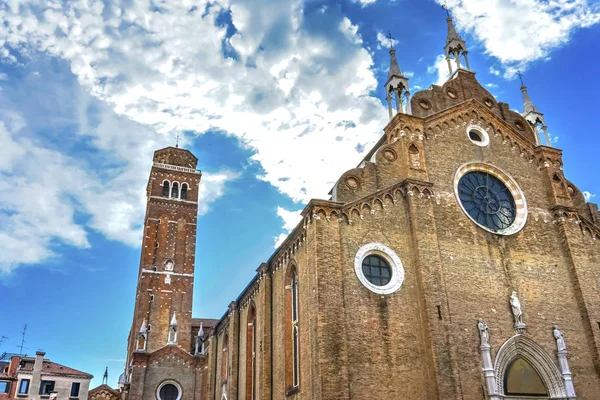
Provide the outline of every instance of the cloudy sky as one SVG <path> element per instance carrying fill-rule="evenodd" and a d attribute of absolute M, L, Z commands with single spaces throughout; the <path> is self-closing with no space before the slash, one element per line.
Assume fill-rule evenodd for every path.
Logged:
<path fill-rule="evenodd" d="M 387 32 L 392 32 L 401 68 L 410 76 L 412 92 L 446 80 L 445 61 L 440 58 L 446 35 L 445 15 L 438 0 L 154 0 L 5 0 L 0 6 L 0 172 L 0 335 L 9 337 L 0 345 L 0 351 L 16 352 L 23 324 L 27 323 L 26 352 L 44 349 L 50 358 L 94 374 L 98 384 L 105 366 L 109 365 L 113 384 L 124 365 L 125 346 L 131 319 L 145 203 L 144 193 L 153 150 L 174 144 L 176 135 L 198 156 L 203 175 L 198 233 L 195 316 L 219 317 L 296 222 L 298 212 L 311 197 L 324 198 L 340 173 L 355 166 L 380 136 L 387 120 L 382 88 L 389 62 Z M 557 147 L 563 148 L 566 175 L 593 199 L 600 188 L 598 174 L 585 173 L 598 148 L 597 128 L 588 121 L 598 114 L 597 44 L 600 40 L 600 4 L 592 0 L 447 0 L 459 30 L 469 45 L 471 65 L 481 83 L 514 109 L 522 109 L 517 72 L 520 68 L 536 105 L 544 112 Z"/>

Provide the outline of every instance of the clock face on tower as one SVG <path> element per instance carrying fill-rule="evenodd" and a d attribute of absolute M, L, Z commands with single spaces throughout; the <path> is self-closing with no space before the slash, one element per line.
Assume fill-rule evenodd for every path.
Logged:
<path fill-rule="evenodd" d="M 458 183 L 458 189 L 459 199 L 463 207 L 469 216 L 476 222 L 493 232 L 499 232 L 507 229 L 513 224 L 516 218 L 516 208 L 514 199 L 510 191 L 504 183 L 495 176 L 485 171 L 471 171 L 462 176 Z"/>
<path fill-rule="evenodd" d="M 506 235 L 514 234 L 524 227 L 527 216 L 527 207 L 523 193 L 515 181 L 503 171 L 498 168 L 486 163 L 469 163 L 459 168 L 456 174 L 454 185 L 457 202 L 469 218 L 480 227 L 495 234 Z"/>

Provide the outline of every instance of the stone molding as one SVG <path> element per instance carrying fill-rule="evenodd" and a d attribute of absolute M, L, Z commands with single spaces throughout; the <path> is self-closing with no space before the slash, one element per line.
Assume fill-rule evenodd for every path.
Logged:
<path fill-rule="evenodd" d="M 550 399 L 568 399 L 562 375 L 549 355 L 534 341 L 528 337 L 521 334 L 517 334 L 509 339 L 501 346 L 496 355 L 496 359 L 494 365 L 494 372 L 498 394 L 503 397 L 505 392 L 504 383 L 505 372 L 511 363 L 518 357 L 523 357 L 530 363 L 539 374 L 547 388 Z"/>

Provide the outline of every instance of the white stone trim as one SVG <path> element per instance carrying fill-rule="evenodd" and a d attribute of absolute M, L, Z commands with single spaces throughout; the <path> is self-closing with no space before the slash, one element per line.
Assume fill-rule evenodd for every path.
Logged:
<path fill-rule="evenodd" d="M 161 271 L 157 271 L 145 269 L 142 269 L 142 272 L 145 273 L 163 275 L 181 276 L 184 277 L 193 277 L 194 275 L 195 274 L 179 273 L 169 272 Z"/>
<path fill-rule="evenodd" d="M 355 272 L 359 280 L 366 288 L 375 293 L 380 294 L 390 294 L 399 290 L 404 280 L 404 269 L 401 261 L 397 254 L 388 247 L 380 243 L 370 243 L 361 247 L 356 254 L 354 261 Z M 368 256 L 375 254 L 383 257 L 389 264 L 392 270 L 390 282 L 384 286 L 377 286 L 368 281 L 368 280 L 364 275 L 362 269 L 362 261 Z"/>
<path fill-rule="evenodd" d="M 468 218 L 481 228 L 489 232 L 500 235 L 511 235 L 520 231 L 524 226 L 527 220 L 528 210 L 526 200 L 523 192 L 517 182 L 505 172 L 501 169 L 488 163 L 477 162 L 465 163 L 457 169 L 454 180 L 454 192 L 456 200 L 458 204 Z M 473 171 L 481 171 L 486 172 L 494 176 L 504 183 L 509 190 L 514 199 L 516 216 L 512 225 L 505 229 L 498 231 L 494 231 L 480 224 L 470 216 L 460 200 L 458 186 L 460 179 L 466 174 Z"/>
<path fill-rule="evenodd" d="M 154 161 L 153 166 L 159 168 L 166 169 L 183 172 L 195 174 L 201 174 L 201 171 L 191 168 L 184 167 L 161 163 L 155 162 Z"/>
<path fill-rule="evenodd" d="M 162 387 L 168 384 L 171 384 L 177 387 L 178 391 L 178 396 L 176 400 L 181 400 L 182 396 L 182 391 L 183 393 L 181 386 L 176 381 L 170 380 L 166 380 L 161 383 L 158 387 L 156 391 L 156 397 L 158 400 L 162 400 L 160 396 L 160 391 Z"/>
<path fill-rule="evenodd" d="M 466 131 L 466 135 L 469 140 L 469 141 L 478 146 L 482 147 L 486 147 L 489 145 L 490 141 L 489 136 L 486 130 L 481 127 L 477 125 L 469 125 Z M 471 139 L 469 134 L 471 131 L 475 131 L 481 136 L 482 140 L 481 142 L 475 141 Z"/>
<path fill-rule="evenodd" d="M 574 397 L 568 397 L 565 388 L 563 377 L 551 357 L 535 342 L 531 339 L 523 335 L 519 334 L 507 340 L 500 348 L 497 353 L 494 368 L 494 373 L 496 380 L 496 384 L 499 394 L 504 397 L 505 394 L 504 381 L 505 374 L 507 369 L 516 358 L 521 357 L 527 360 L 540 376 L 545 385 L 548 392 L 549 399 L 570 399 Z"/>

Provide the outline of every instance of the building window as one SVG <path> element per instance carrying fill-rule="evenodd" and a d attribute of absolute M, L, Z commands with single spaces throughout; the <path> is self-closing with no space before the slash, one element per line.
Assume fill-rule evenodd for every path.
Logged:
<path fill-rule="evenodd" d="M 256 348 L 255 342 L 256 340 L 256 312 L 254 304 L 252 303 L 248 312 L 247 323 L 246 348 L 246 400 L 254 400 L 255 398 L 254 390 L 255 382 L 255 370 Z"/>
<path fill-rule="evenodd" d="M 27 394 L 29 390 L 30 379 L 22 379 L 20 382 L 18 394 Z"/>
<path fill-rule="evenodd" d="M 0 393 L 8 393 L 10 388 L 10 382 L 2 381 L 0 381 Z"/>
<path fill-rule="evenodd" d="M 80 383 L 78 382 L 73 382 L 71 387 L 70 396 L 71 397 L 79 397 L 80 385 Z"/>
<path fill-rule="evenodd" d="M 182 397 L 182 392 L 181 388 L 177 383 L 172 381 L 167 381 L 169 382 L 164 382 L 158 387 L 157 392 L 157 400 L 180 400 Z"/>
<path fill-rule="evenodd" d="M 40 384 L 40 387 L 39 394 L 44 395 L 50 395 L 50 393 L 54 391 L 55 382 L 53 381 L 42 380 Z"/>
<path fill-rule="evenodd" d="M 378 255 L 369 255 L 363 260 L 362 267 L 364 276 L 366 277 L 368 281 L 377 286 L 385 286 L 390 282 L 392 273 L 391 268 L 386 260 L 382 257 Z"/>
<path fill-rule="evenodd" d="M 221 379 L 224 383 L 227 380 L 228 376 L 228 335 L 224 333 L 222 349 L 221 366 Z"/>
<path fill-rule="evenodd" d="M 517 183 L 508 175 L 500 169 L 489 164 L 481 163 L 469 163 L 460 167 L 456 172 L 454 184 L 455 195 L 458 204 L 469 218 L 478 226 L 489 232 L 501 235 L 511 235 L 519 231 L 524 227 L 527 217 L 527 207 L 524 195 Z"/>
<path fill-rule="evenodd" d="M 176 199 L 180 198 L 179 197 L 179 185 L 177 182 L 173 182 L 171 189 L 171 198 Z"/>
<path fill-rule="evenodd" d="M 183 183 L 181 187 L 181 194 L 180 198 L 183 200 L 186 200 L 187 198 L 188 185 L 187 183 Z"/>
<path fill-rule="evenodd" d="M 162 193 L 163 197 L 169 197 L 170 189 L 170 183 L 168 180 L 164 180 L 162 184 Z"/>
<path fill-rule="evenodd" d="M 285 336 L 285 345 L 286 369 L 285 373 L 286 377 L 286 385 L 289 391 L 299 386 L 299 330 L 298 321 L 299 317 L 298 308 L 298 276 L 295 266 L 291 266 L 286 279 L 285 306 L 286 329 Z"/>
<path fill-rule="evenodd" d="M 471 125 L 466 129 L 467 136 L 472 143 L 476 145 L 481 147 L 485 147 L 489 145 L 490 141 L 489 136 L 486 131 L 486 130 L 476 125 Z"/>
<path fill-rule="evenodd" d="M 355 272 L 360 282 L 371 291 L 378 294 L 390 294 L 399 290 L 404 280 L 404 269 L 400 259 L 396 253 L 388 247 L 380 243 L 370 243 L 361 247 L 358 251 L 355 257 Z"/>
<path fill-rule="evenodd" d="M 540 376 L 528 361 L 523 358 L 519 357 L 510 365 L 505 376 L 504 388 L 505 386 L 506 395 L 541 397 L 547 398 L 548 394 L 547 390 Z"/>

